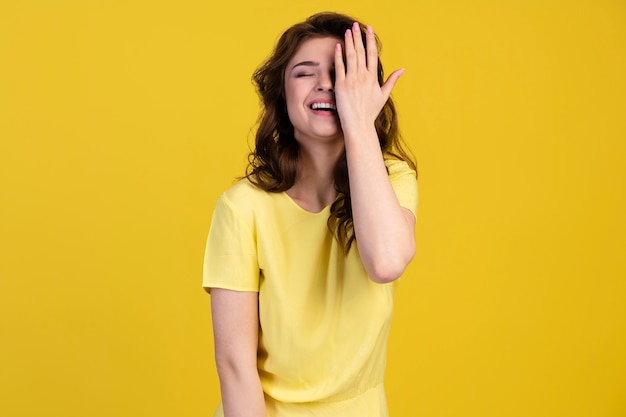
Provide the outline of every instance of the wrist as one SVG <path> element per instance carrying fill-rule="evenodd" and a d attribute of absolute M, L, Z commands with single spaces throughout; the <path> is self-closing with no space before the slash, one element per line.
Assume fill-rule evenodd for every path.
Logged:
<path fill-rule="evenodd" d="M 344 140 L 347 146 L 353 142 L 358 143 L 362 143 L 366 141 L 374 141 L 378 144 L 378 138 L 376 130 L 374 124 L 369 125 L 359 124 L 355 124 L 357 125 L 342 126 Z"/>

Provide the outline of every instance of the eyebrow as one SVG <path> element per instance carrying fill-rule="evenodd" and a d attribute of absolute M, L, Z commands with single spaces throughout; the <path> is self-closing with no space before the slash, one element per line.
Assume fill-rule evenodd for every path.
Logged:
<path fill-rule="evenodd" d="M 320 65 L 319 62 L 309 61 L 301 61 L 303 62 L 296 63 L 292 68 L 292 70 L 299 66 L 312 66 L 316 67 Z"/>

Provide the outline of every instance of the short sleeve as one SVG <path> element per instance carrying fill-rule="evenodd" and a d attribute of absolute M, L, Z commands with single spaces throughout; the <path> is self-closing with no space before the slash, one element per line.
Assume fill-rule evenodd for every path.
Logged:
<path fill-rule="evenodd" d="M 386 159 L 385 163 L 389 174 L 389 178 L 395 193 L 401 206 L 410 210 L 417 219 L 418 192 L 417 187 L 417 176 L 415 170 L 411 169 L 405 161 L 393 159 Z"/>
<path fill-rule="evenodd" d="M 213 215 L 205 251 L 203 273 L 203 287 L 209 291 L 213 288 L 221 288 L 240 291 L 259 292 L 259 268 L 258 264 L 255 237 L 250 226 L 246 224 L 243 218 L 226 196 L 222 194 L 217 203 Z"/>

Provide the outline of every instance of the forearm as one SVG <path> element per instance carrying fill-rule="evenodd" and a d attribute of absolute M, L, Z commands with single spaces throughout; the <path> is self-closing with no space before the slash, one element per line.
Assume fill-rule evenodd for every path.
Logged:
<path fill-rule="evenodd" d="M 398 78 L 404 73 L 403 69 L 394 71 L 381 86 L 378 79 L 378 52 L 372 27 L 366 29 L 366 46 L 362 40 L 362 34 L 358 24 L 354 23 L 351 29 L 347 30 L 344 37 L 345 51 L 345 65 L 343 60 L 341 43 L 336 44 L 334 59 L 336 71 L 335 92 L 337 107 L 344 138 L 348 168 L 354 230 L 362 262 L 371 279 L 380 283 L 394 281 L 402 274 L 414 254 L 414 218 L 410 211 L 401 207 L 390 182 L 374 125 L 376 119 L 384 107 Z"/>
<path fill-rule="evenodd" d="M 348 167 L 354 228 L 360 255 L 365 268 L 372 279 L 377 282 L 387 282 L 392 281 L 401 275 L 415 253 L 414 230 L 414 219 L 407 209 L 401 207 L 393 189 L 386 169 L 374 125 L 370 127 L 344 129 L 344 135 Z"/>
<path fill-rule="evenodd" d="M 266 417 L 265 404 L 264 396 L 258 373 L 256 369 L 244 370 L 238 370 L 232 367 L 226 366 L 218 366 L 218 370 L 224 413 L 224 417 Z"/>
<path fill-rule="evenodd" d="M 215 346 L 215 357 L 222 395 L 225 417 L 266 417 L 264 397 L 257 369 L 258 330 L 259 325 L 258 312 L 258 294 L 254 292 L 242 292 L 213 288 L 211 293 L 212 297 L 212 309 Z"/>

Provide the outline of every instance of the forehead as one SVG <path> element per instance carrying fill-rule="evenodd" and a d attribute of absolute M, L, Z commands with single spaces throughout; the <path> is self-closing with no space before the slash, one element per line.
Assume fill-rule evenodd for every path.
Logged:
<path fill-rule="evenodd" d="M 334 56 L 335 45 L 342 40 L 334 37 L 318 37 L 309 39 L 302 42 L 289 62 L 294 63 L 305 59 L 310 60 L 318 60 L 330 57 L 333 58 Z"/>

